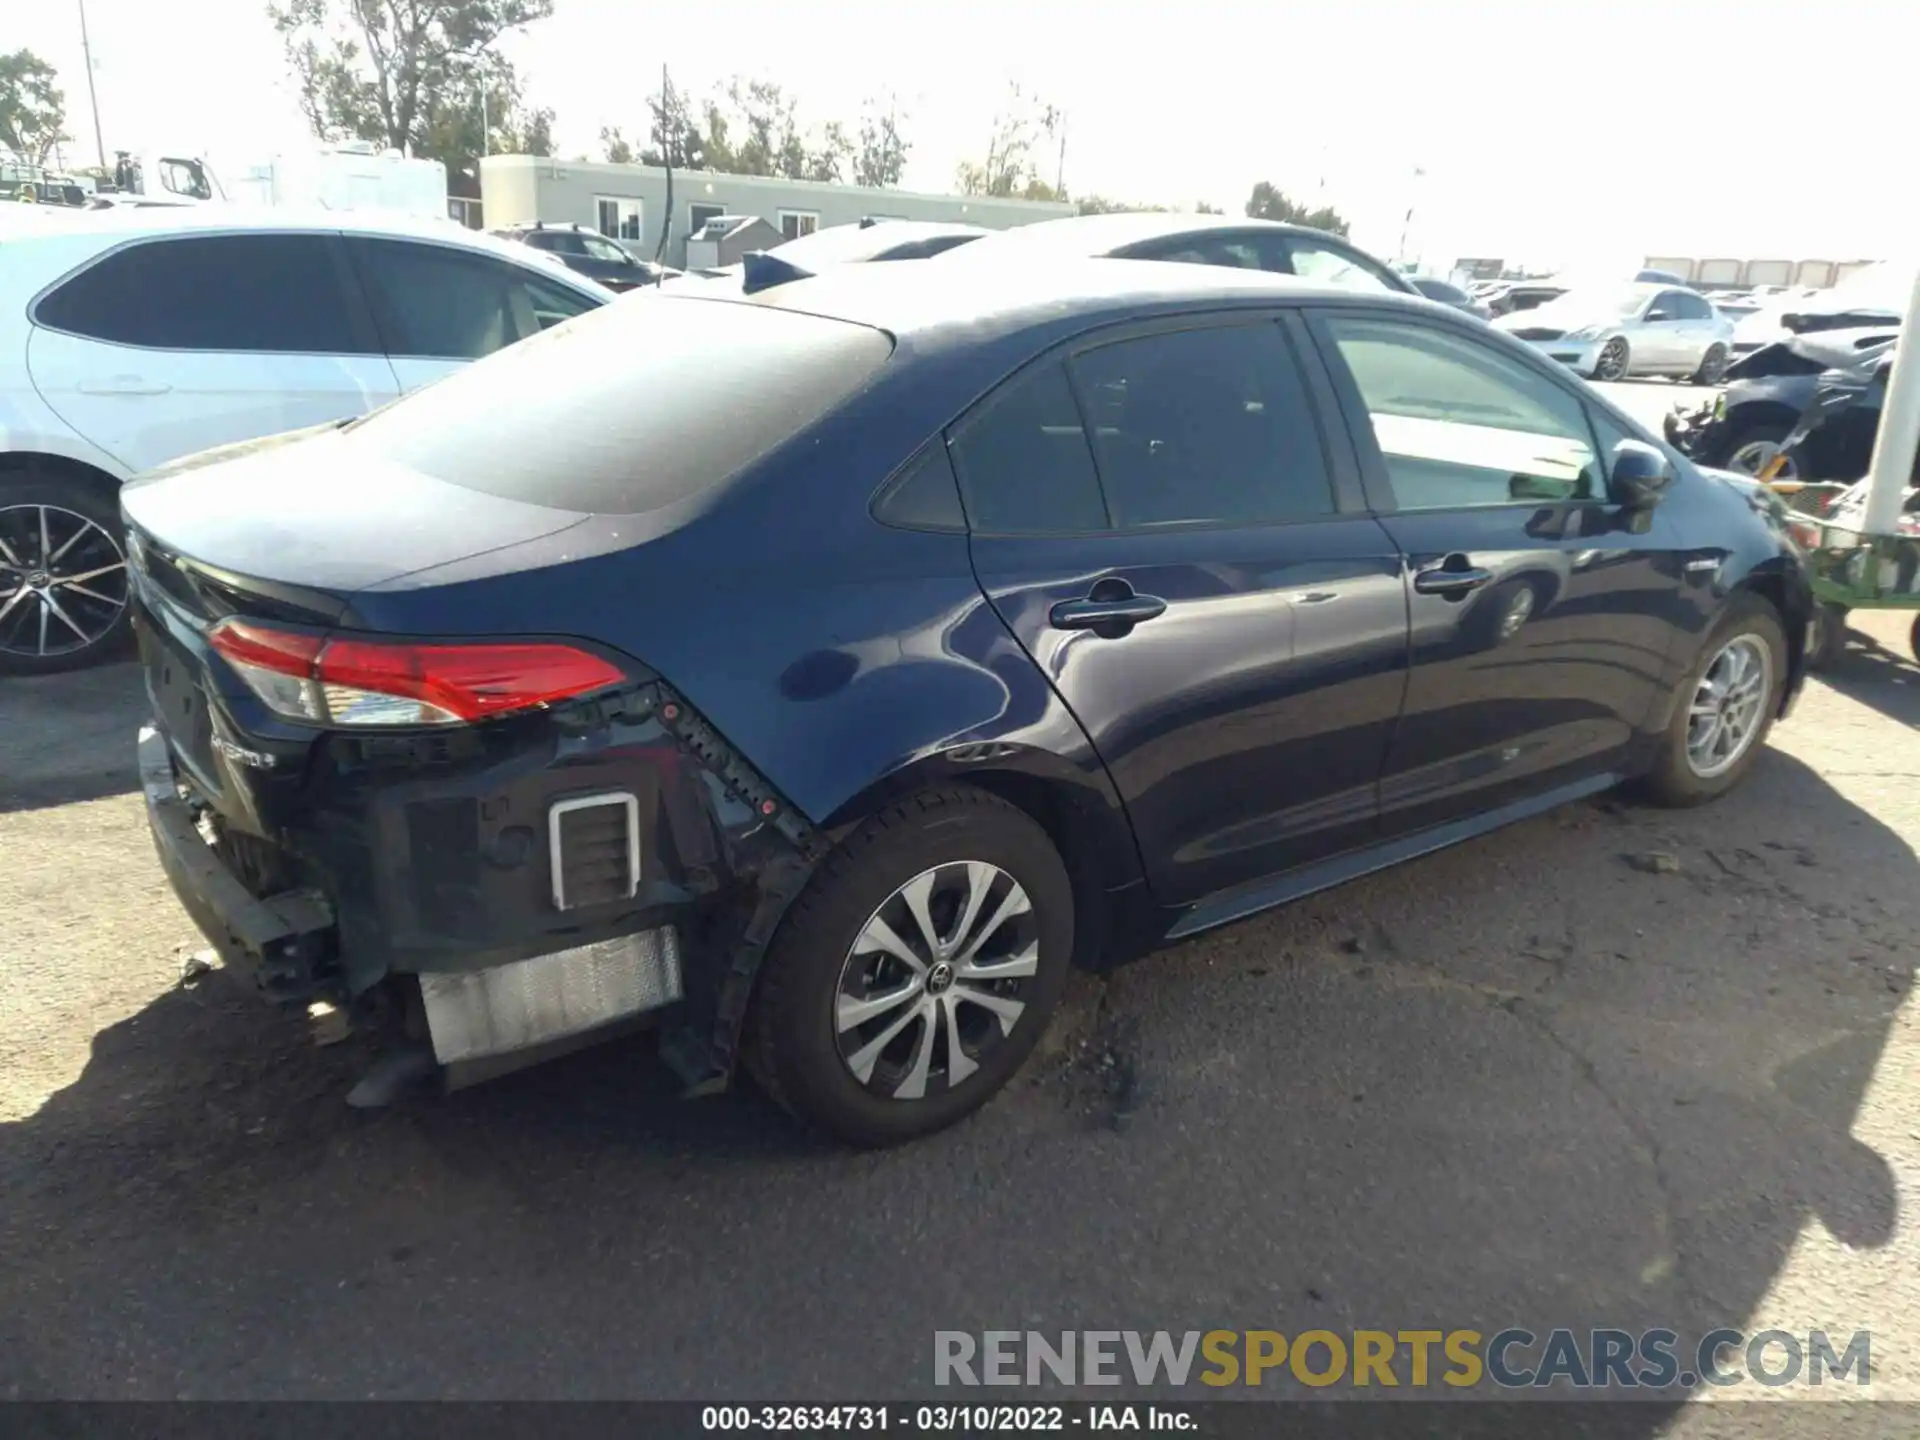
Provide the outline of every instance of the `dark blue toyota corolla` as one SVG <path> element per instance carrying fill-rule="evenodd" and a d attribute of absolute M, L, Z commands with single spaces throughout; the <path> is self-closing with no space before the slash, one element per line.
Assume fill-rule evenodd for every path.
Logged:
<path fill-rule="evenodd" d="M 1798 688 L 1811 601 L 1797 556 L 1763 499 L 1678 457 L 1576 380 L 1476 321 L 1422 301 L 1209 268 L 1102 259 L 1046 268 L 860 266 L 747 294 L 700 287 L 635 295 L 515 347 L 361 421 L 183 461 L 125 491 L 141 643 L 155 720 L 139 741 L 151 826 L 174 888 L 229 964 L 336 1033 L 346 1024 L 390 1037 L 354 1098 L 373 1103 L 422 1075 L 456 1086 L 648 1022 L 693 1092 L 724 1086 L 741 1062 L 791 1110 L 855 1144 L 888 1143 L 945 1126 L 991 1097 L 1035 1046 L 1071 965 L 1107 963 L 1632 779 L 1665 804 L 1705 801 L 1740 781 Z"/>

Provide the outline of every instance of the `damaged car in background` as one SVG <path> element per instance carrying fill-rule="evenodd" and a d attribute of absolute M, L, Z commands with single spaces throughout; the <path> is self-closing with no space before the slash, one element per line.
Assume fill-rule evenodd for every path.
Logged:
<path fill-rule="evenodd" d="M 1858 418 L 1820 430 L 1781 461 L 1782 448 L 1824 383 L 1829 388 L 1866 385 L 1877 369 L 1889 364 L 1899 332 L 1883 325 L 1791 335 L 1739 359 L 1727 368 L 1724 390 L 1706 403 L 1677 405 L 1663 420 L 1666 439 L 1701 464 L 1756 476 L 1780 459 L 1771 478 L 1783 481 L 1851 479 L 1865 474 L 1874 432 Z"/>
<path fill-rule="evenodd" d="M 174 890 L 226 963 L 328 1032 L 356 1031 L 379 1052 L 350 1099 L 379 1104 L 422 1079 L 456 1086 L 646 1024 L 691 1094 L 723 1089 L 741 1064 L 787 1109 L 852 1144 L 887 1144 L 952 1124 L 1008 1083 L 1034 1048 L 1072 967 L 1111 963 L 1631 780 L 1661 804 L 1698 805 L 1740 783 L 1798 690 L 1811 603 L 1797 554 L 1764 505 L 1653 442 L 1616 407 L 1534 352 L 1427 301 L 1202 265 L 1088 259 L 1043 266 L 850 265 L 757 292 L 693 284 L 635 293 L 343 426 L 174 463 L 123 491 L 138 638 L 153 717 L 137 742 L 150 831 Z"/>

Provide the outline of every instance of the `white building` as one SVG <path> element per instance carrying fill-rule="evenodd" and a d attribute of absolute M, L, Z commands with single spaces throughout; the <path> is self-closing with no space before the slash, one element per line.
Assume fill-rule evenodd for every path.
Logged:
<path fill-rule="evenodd" d="M 791 238 L 869 216 L 928 221 L 955 221 L 999 229 L 1075 213 L 1071 203 L 932 194 L 712 172 L 673 171 L 670 228 L 664 261 L 684 266 L 686 238 L 720 215 L 757 215 Z M 651 259 L 668 218 L 668 172 L 649 166 L 567 161 L 519 155 L 494 155 L 481 161 L 481 188 L 485 225 L 493 228 L 520 223 L 580 224 L 626 242 Z"/>

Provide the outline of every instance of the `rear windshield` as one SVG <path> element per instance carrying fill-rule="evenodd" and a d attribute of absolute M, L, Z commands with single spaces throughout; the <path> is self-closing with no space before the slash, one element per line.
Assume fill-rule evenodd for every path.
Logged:
<path fill-rule="evenodd" d="M 841 403 L 871 377 L 892 353 L 892 337 L 868 326 L 758 305 L 697 300 L 650 292 L 624 298 L 476 362 L 350 427 L 352 442 L 424 474 L 490 495 L 580 512 L 631 514 L 663 508 L 721 484 Z"/>

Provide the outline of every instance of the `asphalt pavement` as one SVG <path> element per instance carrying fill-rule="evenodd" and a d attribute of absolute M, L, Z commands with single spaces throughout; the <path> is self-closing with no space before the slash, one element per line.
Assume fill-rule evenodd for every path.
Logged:
<path fill-rule="evenodd" d="M 214 977 L 180 979 L 198 939 L 166 889 L 144 833 L 130 750 L 142 703 L 132 665 L 0 688 L 0 1397 L 461 1397 L 900 1398 L 930 1394 L 935 1330 L 1476 1328 L 1873 1329 L 1874 1396 L 1920 1399 L 1920 1248 L 1905 1194 L 1920 1175 L 1920 1027 L 1909 999 L 1920 907 L 1919 676 L 1899 624 L 1871 619 L 1845 663 L 1810 691 L 1744 789 L 1713 806 L 1665 813 L 1604 796 L 1252 920 L 1075 986 L 1044 1051 L 1004 1097 L 953 1131 L 892 1153 L 851 1155 L 810 1140 L 752 1091 L 681 1103 L 643 1040 L 606 1047 L 449 1097 L 363 1114 L 341 1099 L 364 1056 L 310 1047 L 296 1027 Z M 1644 1433 L 1705 1433 L 1719 1407 L 1646 1406 Z M 1686 392 L 1658 382 L 1610 388 L 1652 422 Z"/>

